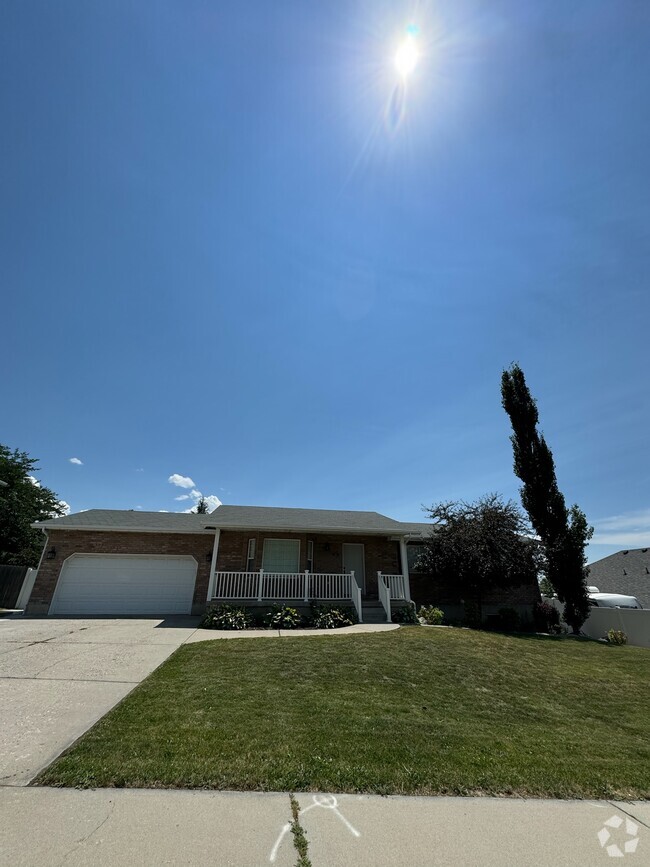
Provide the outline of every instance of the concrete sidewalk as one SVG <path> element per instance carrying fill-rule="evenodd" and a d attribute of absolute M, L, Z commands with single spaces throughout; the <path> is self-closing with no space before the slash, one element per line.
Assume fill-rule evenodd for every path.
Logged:
<path fill-rule="evenodd" d="M 650 802 L 625 803 L 477 798 L 420 798 L 298 794 L 312 867 L 388 866 L 407 864 L 412 867 L 489 865 L 493 867 L 583 867 L 612 863 L 607 847 L 615 846 L 632 865 L 650 863 Z M 89 791 L 0 787 L 0 813 L 2 820 L 0 864 L 30 867 L 101 865 L 232 865 L 256 867 L 266 864 L 288 867 L 298 860 L 287 825 L 291 814 L 288 794 L 101 789 Z M 625 844 L 637 850 L 625 854 Z"/>

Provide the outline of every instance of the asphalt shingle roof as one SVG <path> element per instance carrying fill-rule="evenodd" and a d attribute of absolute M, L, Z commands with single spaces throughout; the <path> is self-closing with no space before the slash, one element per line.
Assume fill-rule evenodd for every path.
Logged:
<path fill-rule="evenodd" d="M 60 517 L 38 522 L 33 526 L 51 529 L 137 530 L 138 529 L 165 532 L 203 532 L 206 515 L 199 515 L 182 513 L 92 509 Z"/>
<path fill-rule="evenodd" d="M 620 551 L 593 563 L 589 565 L 588 585 L 598 587 L 600 592 L 609 593 L 616 593 L 634 596 L 638 599 L 643 608 L 650 608 L 650 548 L 637 549 Z"/>
<path fill-rule="evenodd" d="M 354 511 L 222 505 L 207 515 L 201 515 L 181 513 L 94 509 L 40 522 L 34 525 L 48 529 L 129 530 L 143 530 L 157 532 L 205 532 L 205 528 L 280 531 L 297 531 L 386 534 L 428 533 L 430 524 L 399 522 L 373 511 Z"/>

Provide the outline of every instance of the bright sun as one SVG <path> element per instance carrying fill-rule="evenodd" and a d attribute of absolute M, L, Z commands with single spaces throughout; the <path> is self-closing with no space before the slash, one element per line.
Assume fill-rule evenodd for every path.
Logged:
<path fill-rule="evenodd" d="M 405 38 L 398 48 L 394 60 L 397 71 L 405 80 L 414 70 L 419 58 L 419 54 L 414 35 L 409 33 Z"/>

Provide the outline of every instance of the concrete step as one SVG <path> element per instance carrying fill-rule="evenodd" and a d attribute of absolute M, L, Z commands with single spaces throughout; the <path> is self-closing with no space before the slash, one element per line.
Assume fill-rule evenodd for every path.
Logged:
<path fill-rule="evenodd" d="M 371 604 L 364 603 L 362 606 L 363 622 L 366 623 L 387 623 L 386 614 L 382 604 L 380 603 L 376 605 L 371 603 Z"/>

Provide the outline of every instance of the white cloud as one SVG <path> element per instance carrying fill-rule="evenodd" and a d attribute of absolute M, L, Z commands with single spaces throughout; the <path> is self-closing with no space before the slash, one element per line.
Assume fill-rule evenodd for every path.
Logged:
<path fill-rule="evenodd" d="M 72 464 L 81 466 L 83 463 L 80 459 L 76 457 L 73 457 L 68 460 Z"/>
<path fill-rule="evenodd" d="M 70 514 L 71 508 L 69 504 L 66 501 L 63 500 L 59 501 L 59 505 L 63 510 L 63 514 L 66 515 Z"/>
<path fill-rule="evenodd" d="M 30 475 L 27 475 L 27 480 L 31 482 L 34 486 L 38 487 L 42 487 L 39 481 L 34 477 Z"/>
<path fill-rule="evenodd" d="M 144 472 L 144 468 L 137 468 L 136 467 L 135 472 Z"/>
<path fill-rule="evenodd" d="M 177 501 L 183 501 L 191 499 L 190 495 L 188 494 L 184 494 L 174 498 Z"/>
<path fill-rule="evenodd" d="M 176 486 L 183 488 L 195 488 L 195 483 L 190 477 L 186 477 L 179 474 L 173 474 L 168 478 L 168 482 Z"/>
<path fill-rule="evenodd" d="M 591 545 L 613 545 L 625 548 L 650 547 L 650 509 L 637 511 L 609 517 L 594 521 L 595 532 L 591 541 Z"/>

